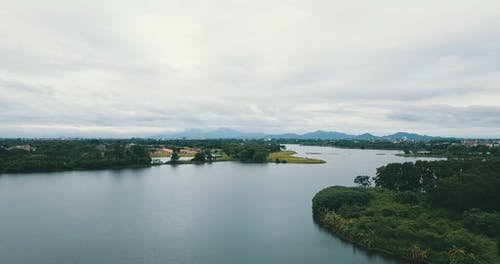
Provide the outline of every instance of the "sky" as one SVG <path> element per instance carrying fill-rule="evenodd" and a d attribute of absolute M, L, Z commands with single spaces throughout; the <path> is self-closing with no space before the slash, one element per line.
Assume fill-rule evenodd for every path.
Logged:
<path fill-rule="evenodd" d="M 379 136 L 404 131 L 431 135 L 469 137 L 500 137 L 500 0 L 405 1 L 267 0 L 236 1 L 209 0 L 122 1 L 94 0 L 77 1 L 0 0 L 0 137 L 47 137 L 70 136 L 95 137 L 145 137 L 193 129 L 231 128 L 247 132 L 280 133 L 301 133 L 322 129 L 358 134 L 369 132 Z"/>

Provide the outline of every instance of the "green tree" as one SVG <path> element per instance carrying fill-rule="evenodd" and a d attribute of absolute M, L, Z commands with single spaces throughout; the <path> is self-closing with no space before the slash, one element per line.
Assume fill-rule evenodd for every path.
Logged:
<path fill-rule="evenodd" d="M 192 160 L 192 161 L 201 162 L 205 162 L 206 160 L 205 154 L 203 152 L 200 152 L 196 153 L 193 159 Z"/>
<path fill-rule="evenodd" d="M 465 211 L 463 215 L 464 223 L 464 227 L 473 232 L 478 234 L 482 234 L 486 235 L 490 237 L 496 237 L 500 236 L 500 214 L 496 213 L 489 213 L 481 211 L 475 208 L 470 210 Z"/>
<path fill-rule="evenodd" d="M 177 152 L 175 151 L 174 151 L 171 156 L 170 160 L 172 163 L 176 163 L 179 159 L 179 156 Z"/>
<path fill-rule="evenodd" d="M 205 156 L 207 161 L 212 162 L 214 157 L 211 152 L 210 150 L 206 150 L 205 152 Z"/>
<path fill-rule="evenodd" d="M 363 175 L 359 175 L 361 176 L 357 176 L 354 180 L 354 183 L 358 184 L 361 187 L 367 188 L 371 186 L 371 180 L 369 176 Z"/>

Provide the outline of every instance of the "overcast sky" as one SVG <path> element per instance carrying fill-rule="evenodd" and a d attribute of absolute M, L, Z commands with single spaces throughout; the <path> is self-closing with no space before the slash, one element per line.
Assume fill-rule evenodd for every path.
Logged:
<path fill-rule="evenodd" d="M 0 137 L 33 136 L 147 136 L 193 128 L 212 129 L 223 127 L 249 132 L 303 132 L 321 129 L 355 133 L 369 132 L 380 135 L 401 131 L 446 136 L 500 137 L 500 0 L 450 1 L 302 1 L 280 0 L 219 1 L 215 0 L 119 1 L 88 0 L 82 1 L 0 0 Z"/>

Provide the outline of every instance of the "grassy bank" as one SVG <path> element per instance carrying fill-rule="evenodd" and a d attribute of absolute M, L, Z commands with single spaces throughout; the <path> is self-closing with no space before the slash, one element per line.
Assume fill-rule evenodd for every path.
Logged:
<path fill-rule="evenodd" d="M 412 263 L 500 263 L 497 234 L 491 231 L 498 230 L 500 215 L 496 213 L 488 213 L 471 210 L 460 216 L 441 209 L 427 207 L 424 195 L 408 192 L 398 193 L 393 191 L 377 188 L 360 188 L 336 186 L 327 188 L 316 194 L 313 200 L 313 214 L 315 219 L 320 225 L 338 236 L 370 250 L 382 252 Z M 487 232 L 480 232 L 481 228 Z"/>
<path fill-rule="evenodd" d="M 272 163 L 277 162 L 277 159 L 281 163 L 291 163 L 312 164 L 318 164 L 325 163 L 325 161 L 317 159 L 298 157 L 292 156 L 297 153 L 294 151 L 279 151 L 281 152 L 270 153 L 267 159 L 267 162 Z M 240 161 L 225 154 L 218 157 L 211 162 L 234 161 Z M 174 163 L 168 162 L 164 164 L 174 164 L 178 165 L 185 164 L 199 164 L 204 162 L 198 162 L 190 160 L 179 160 Z M 205 161 L 208 162 L 210 161 Z"/>
<path fill-rule="evenodd" d="M 270 153 L 268 157 L 268 162 L 273 162 L 292 163 L 313 164 L 318 164 L 325 163 L 325 161 L 318 159 L 300 157 L 292 156 L 297 153 L 294 151 L 282 151 L 278 152 Z"/>

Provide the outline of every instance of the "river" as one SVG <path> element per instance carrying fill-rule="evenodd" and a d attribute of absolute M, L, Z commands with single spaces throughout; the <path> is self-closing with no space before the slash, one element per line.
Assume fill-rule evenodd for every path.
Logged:
<path fill-rule="evenodd" d="M 415 161 L 417 159 L 394 156 L 397 151 L 340 149 L 334 148 L 290 145 L 286 146 L 304 156 L 326 160 L 327 164 L 245 164 L 234 162 L 222 162 L 200 165 L 158 166 L 141 169 L 133 169 L 0 175 L 0 263 L 16 264 L 41 263 L 65 264 L 70 263 L 314 263 L 398 263 L 375 254 L 370 254 L 338 239 L 313 223 L 311 211 L 311 199 L 318 190 L 333 185 L 353 185 L 353 178 L 358 175 L 374 175 L 376 168 L 391 162 Z"/>

